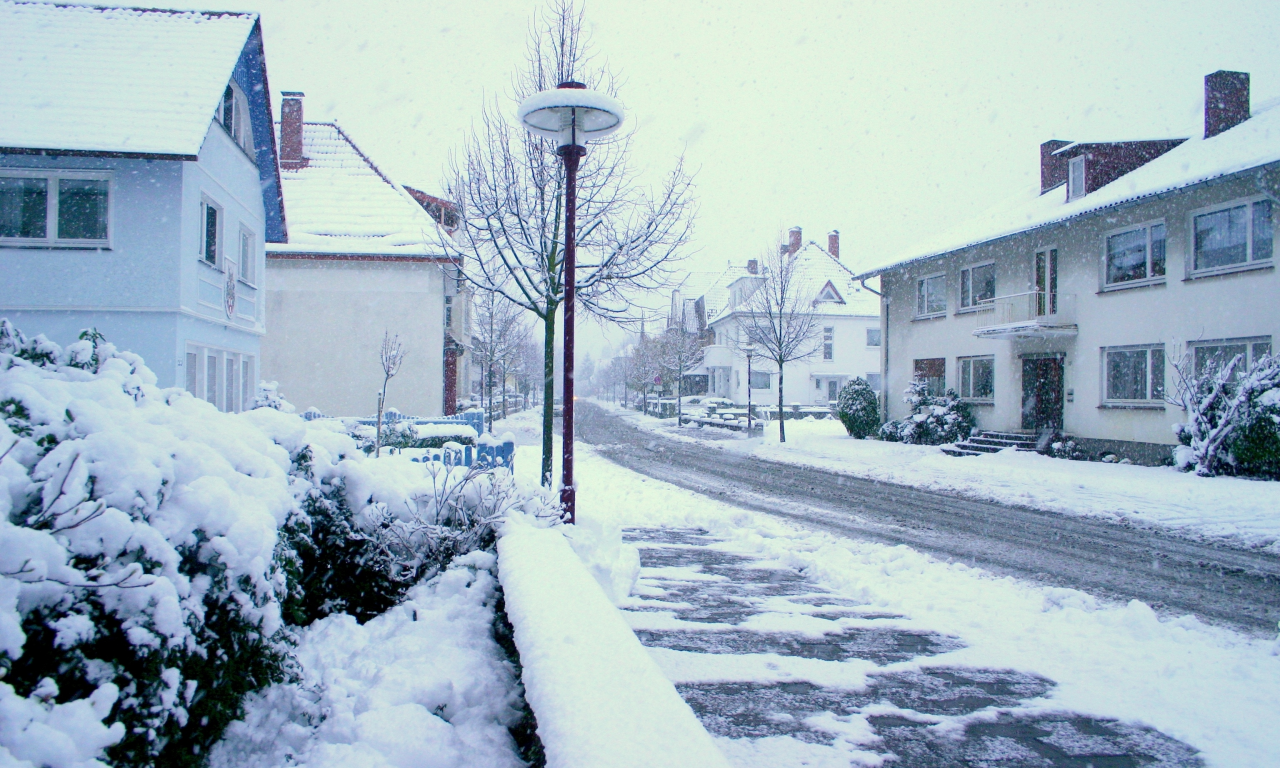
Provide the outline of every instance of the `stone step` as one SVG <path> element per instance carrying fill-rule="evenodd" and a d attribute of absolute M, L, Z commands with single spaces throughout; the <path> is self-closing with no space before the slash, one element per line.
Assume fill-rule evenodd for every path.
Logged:
<path fill-rule="evenodd" d="M 964 444 L 956 444 L 952 445 L 946 445 L 940 446 L 940 450 L 947 455 L 958 457 L 983 455 L 980 451 L 969 450 L 961 446 Z"/>
<path fill-rule="evenodd" d="M 1031 450 L 1035 448 L 1035 441 L 1030 441 L 1020 440 L 1016 441 L 998 438 L 983 436 L 971 437 L 965 442 L 978 445 L 990 446 L 999 449 L 1011 447 L 1022 449 Z"/>

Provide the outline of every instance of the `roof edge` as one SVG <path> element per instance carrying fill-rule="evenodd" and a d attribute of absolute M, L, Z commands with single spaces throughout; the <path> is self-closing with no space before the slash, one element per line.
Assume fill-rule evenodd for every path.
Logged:
<path fill-rule="evenodd" d="M 91 150 L 15 147 L 0 147 L 0 154 L 59 156 L 98 157 L 124 159 L 166 160 L 175 161 L 198 161 L 198 155 L 167 153 L 120 151 L 110 150 Z"/>

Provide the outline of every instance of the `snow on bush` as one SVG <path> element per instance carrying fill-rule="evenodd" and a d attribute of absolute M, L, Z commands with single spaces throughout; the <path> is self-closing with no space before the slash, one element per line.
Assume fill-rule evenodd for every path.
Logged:
<path fill-rule="evenodd" d="M 249 694 L 294 676 L 293 624 L 353 607 L 362 621 L 395 604 L 416 580 L 437 574 L 457 555 L 492 544 L 494 519 L 512 507 L 538 514 L 555 505 L 546 493 L 519 489 L 505 470 L 478 472 L 397 458 L 367 461 L 349 436 L 322 421 L 312 425 L 279 404 L 230 415 L 180 389 L 162 389 L 138 356 L 118 351 L 94 331 L 64 349 L 40 336 L 29 339 L 0 319 L 0 663 L 0 765 L 90 766 L 103 757 L 116 764 L 200 763 Z"/>
<path fill-rule="evenodd" d="M 251 406 L 252 409 L 269 408 L 287 413 L 294 413 L 296 408 L 279 394 L 278 382 L 271 382 L 261 381 L 258 386 L 255 397 Z"/>
<path fill-rule="evenodd" d="M 836 409 L 836 414 L 851 437 L 864 438 L 875 434 L 881 425 L 879 402 L 877 394 L 863 378 L 859 377 L 846 384 L 839 392 Z"/>
<path fill-rule="evenodd" d="M 1230 474 L 1280 478 L 1280 356 L 1264 355 L 1245 370 L 1243 355 L 1238 355 L 1217 370 L 1195 375 L 1190 357 L 1173 366 L 1178 384 L 1171 402 L 1183 408 L 1188 420 L 1173 427 L 1181 444 L 1174 449 L 1174 462 L 1179 468 L 1203 476 Z"/>
<path fill-rule="evenodd" d="M 929 395 L 924 380 L 914 379 L 904 392 L 904 402 L 911 407 L 912 413 L 904 419 L 888 422 L 879 428 L 879 436 L 882 440 L 925 445 L 938 445 L 957 442 L 970 436 L 975 424 L 969 405 L 960 399 L 954 390 L 947 390 L 943 396 Z"/>

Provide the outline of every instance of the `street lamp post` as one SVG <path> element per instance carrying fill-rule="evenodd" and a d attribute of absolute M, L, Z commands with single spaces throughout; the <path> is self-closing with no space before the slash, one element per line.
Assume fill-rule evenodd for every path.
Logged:
<path fill-rule="evenodd" d="M 588 89 L 581 83 L 570 81 L 558 84 L 556 89 L 539 92 L 526 99 L 519 107 L 518 116 L 525 129 L 536 135 L 557 141 L 557 153 L 562 159 L 565 169 L 564 318 L 563 356 L 562 479 L 560 497 L 566 520 L 570 523 L 576 522 L 576 496 L 573 475 L 574 362 L 574 311 L 576 256 L 576 218 L 577 174 L 581 157 L 586 154 L 586 141 L 607 136 L 620 126 L 624 115 L 621 105 L 611 97 Z"/>
<path fill-rule="evenodd" d="M 754 351 L 753 347 L 748 346 L 745 351 L 747 362 L 747 394 L 748 416 L 748 430 L 747 434 L 748 438 L 751 436 L 752 428 L 752 419 L 753 413 L 751 395 L 751 384 L 752 362 Z"/>

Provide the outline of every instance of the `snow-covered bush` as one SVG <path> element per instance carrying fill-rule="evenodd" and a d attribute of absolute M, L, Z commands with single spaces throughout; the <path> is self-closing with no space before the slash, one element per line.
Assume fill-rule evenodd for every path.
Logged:
<path fill-rule="evenodd" d="M 864 438 L 875 434 L 881 424 L 879 402 L 877 394 L 864 379 L 859 377 L 846 384 L 839 392 L 836 409 L 836 414 L 851 437 Z"/>
<path fill-rule="evenodd" d="M 271 382 L 261 381 L 258 386 L 255 397 L 251 405 L 251 409 L 269 408 L 287 413 L 294 413 L 296 408 L 279 393 L 278 382 Z"/>
<path fill-rule="evenodd" d="M 888 422 L 881 426 L 878 434 L 881 440 L 926 445 L 938 445 L 957 442 L 966 438 L 971 434 L 975 424 L 969 405 L 960 399 L 953 389 L 941 396 L 929 395 L 924 380 L 914 379 L 904 392 L 904 402 L 911 407 L 912 413 L 903 419 Z"/>
<path fill-rule="evenodd" d="M 460 422 L 452 424 L 414 424 L 411 420 L 383 422 L 380 444 L 382 448 L 401 449 L 411 448 L 424 449 L 438 449 L 451 442 L 461 445 L 476 445 L 478 437 L 474 428 L 467 424 Z M 364 452 L 369 455 L 375 451 L 376 444 L 374 439 L 375 427 L 360 424 L 355 422 L 349 433 L 355 438 Z"/>
<path fill-rule="evenodd" d="M 1174 462 L 1179 468 L 1203 476 L 1233 474 L 1280 478 L 1280 356 L 1264 355 L 1242 372 L 1244 356 L 1238 355 L 1219 369 L 1196 375 L 1190 357 L 1174 365 L 1177 386 L 1171 402 L 1183 408 L 1188 420 L 1173 427 L 1181 444 L 1174 449 Z"/>

